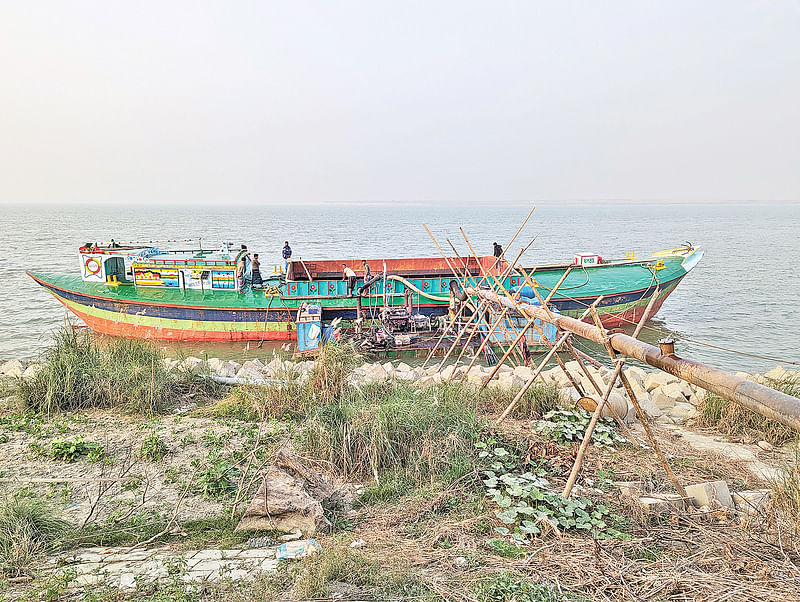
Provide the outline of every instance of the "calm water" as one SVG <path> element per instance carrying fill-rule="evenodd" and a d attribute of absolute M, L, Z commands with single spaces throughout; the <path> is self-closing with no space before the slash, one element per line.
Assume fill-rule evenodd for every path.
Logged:
<path fill-rule="evenodd" d="M 279 263 L 283 240 L 291 241 L 295 257 L 327 259 L 372 257 L 439 256 L 421 224 L 425 222 L 442 245 L 448 236 L 461 252 L 467 251 L 458 229 L 462 225 L 479 253 L 491 254 L 491 242 L 507 243 L 531 206 L 435 206 L 424 205 L 342 206 L 233 208 L 97 208 L 93 207 L 43 208 L 3 207 L 0 216 L 0 236 L 6 251 L 0 256 L 0 278 L 5 292 L 0 296 L 0 358 L 36 358 L 51 332 L 65 321 L 65 309 L 24 274 L 25 269 L 77 273 L 76 247 L 89 240 L 132 240 L 203 237 L 204 246 L 216 247 L 222 239 L 246 243 L 251 250 L 261 254 L 263 264 Z M 588 251 L 615 258 L 635 250 L 639 256 L 689 240 L 705 249 L 705 258 L 669 298 L 643 338 L 654 341 L 666 332 L 742 351 L 800 362 L 800 309 L 800 281 L 795 272 L 800 261 L 800 205 L 733 204 L 589 205 L 540 204 L 509 256 L 536 233 L 540 235 L 526 255 L 526 264 L 570 259 L 573 252 Z M 677 344 L 679 354 L 732 370 L 764 370 L 776 362 L 725 352 L 682 341 Z M 249 355 L 244 344 L 187 348 L 189 352 L 234 357 Z"/>

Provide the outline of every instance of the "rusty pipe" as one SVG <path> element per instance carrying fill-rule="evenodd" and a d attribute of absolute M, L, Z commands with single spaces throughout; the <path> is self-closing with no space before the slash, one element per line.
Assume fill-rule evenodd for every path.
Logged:
<path fill-rule="evenodd" d="M 785 425 L 800 430 L 800 399 L 701 363 L 675 355 L 674 351 L 666 356 L 659 348 L 648 344 L 628 335 L 619 333 L 609 335 L 609 342 L 615 351 L 666 372 Z M 604 341 L 604 333 L 595 326 L 567 316 L 550 314 L 541 307 L 518 302 L 519 309 L 526 317 L 538 319 L 602 345 Z M 467 292 L 508 308 L 512 311 L 517 310 L 511 300 L 487 290 L 466 287 Z"/>

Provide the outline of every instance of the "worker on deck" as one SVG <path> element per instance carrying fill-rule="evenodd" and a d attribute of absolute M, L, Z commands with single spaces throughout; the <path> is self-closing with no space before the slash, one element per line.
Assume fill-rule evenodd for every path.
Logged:
<path fill-rule="evenodd" d="M 243 253 L 236 265 L 235 273 L 237 280 L 238 286 L 238 290 L 239 294 L 243 294 L 245 289 L 246 281 L 245 275 L 246 269 L 247 253 Z"/>
<path fill-rule="evenodd" d="M 292 250 L 290 246 L 288 241 L 285 241 L 284 246 L 282 250 L 282 256 L 285 262 L 285 273 L 288 275 L 289 262 L 292 255 Z"/>
<path fill-rule="evenodd" d="M 347 282 L 347 296 L 351 297 L 356 286 L 357 276 L 355 272 L 345 264 L 342 264 L 343 270 L 343 274 L 344 278 Z"/>
<path fill-rule="evenodd" d="M 261 288 L 263 285 L 263 281 L 262 277 L 260 273 L 260 268 L 259 253 L 254 253 L 251 263 L 251 283 L 254 288 Z"/>
<path fill-rule="evenodd" d="M 363 278 L 365 282 L 371 277 L 371 269 L 369 265 L 366 261 L 367 260 L 362 260 L 362 267 L 364 271 L 364 276 Z"/>
<path fill-rule="evenodd" d="M 503 254 L 503 250 L 501 246 L 497 242 L 493 242 L 493 255 L 495 258 L 495 263 L 493 267 L 495 267 L 498 265 Z"/>

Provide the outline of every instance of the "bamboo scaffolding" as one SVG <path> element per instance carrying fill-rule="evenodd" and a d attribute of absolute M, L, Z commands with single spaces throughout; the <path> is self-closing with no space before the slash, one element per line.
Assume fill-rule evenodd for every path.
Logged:
<path fill-rule="evenodd" d="M 583 439 L 576 455 L 575 461 L 562 494 L 563 499 L 568 499 L 574 485 L 584 457 L 589 444 L 590 444 L 594 429 L 613 389 L 617 379 L 621 373 L 625 362 L 625 357 L 615 359 L 615 368 L 612 374 L 604 394 L 597 406 L 592 416 L 584 434 Z M 633 334 L 634 339 L 638 336 L 648 317 L 650 311 L 655 300 L 653 296 Z M 588 309 L 597 317 L 596 304 L 594 304 Z"/>
<path fill-rule="evenodd" d="M 536 288 L 527 275 L 524 270 L 520 270 L 524 277 L 526 282 L 531 288 L 541 305 L 552 319 L 554 315 L 550 310 L 548 305 L 549 301 L 566 279 L 566 273 L 553 288 L 550 292 L 547 299 L 543 299 Z M 577 355 L 570 341 L 570 336 L 563 343 L 572 356 L 582 369 L 599 396 L 602 396 L 603 392 L 589 371 Z M 628 438 L 633 442 L 636 438 L 625 422 L 624 416 L 620 417 L 613 408 L 609 404 L 608 408 L 613 418 Z M 557 353 L 554 357 L 568 379 L 581 397 L 585 396 L 585 391 L 578 384 Z M 551 345 L 540 328 L 536 325 L 534 319 L 534 326 L 537 330 L 540 336 L 548 345 Z M 602 297 L 595 302 L 599 304 Z"/>
<path fill-rule="evenodd" d="M 684 498 L 688 497 L 685 490 L 681 485 L 663 454 L 651 429 L 646 416 L 640 405 L 637 397 L 631 386 L 626 374 L 625 375 L 624 371 L 620 373 L 620 379 L 643 427 L 647 438 L 666 474 L 678 493 Z M 612 361 L 617 362 L 617 354 L 610 345 L 607 336 L 604 345 Z M 602 323 L 595 309 L 592 313 L 593 318 L 598 328 L 602 328 Z M 652 308 L 652 300 L 646 308 L 643 322 L 648 319 Z M 657 288 L 653 298 L 657 297 L 658 291 Z"/>
<path fill-rule="evenodd" d="M 695 361 L 679 357 L 671 350 L 662 351 L 658 348 L 623 333 L 614 333 L 609 336 L 609 342 L 613 349 L 621 355 L 633 358 L 677 377 L 788 426 L 800 430 L 800 399 L 762 385 Z M 520 304 L 524 314 L 532 318 L 538 318 L 577 335 L 602 345 L 605 335 L 594 325 L 562 315 L 551 316 L 542 308 L 527 304 Z M 514 309 L 511 302 L 491 292 L 468 287 L 467 294 L 486 298 L 500 305 Z"/>

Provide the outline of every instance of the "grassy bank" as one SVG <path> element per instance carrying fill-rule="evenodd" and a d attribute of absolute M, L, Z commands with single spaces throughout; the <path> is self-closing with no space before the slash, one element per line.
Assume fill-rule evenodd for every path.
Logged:
<path fill-rule="evenodd" d="M 672 489 L 651 449 L 624 441 L 611 420 L 600 421 L 571 499 L 560 497 L 589 416 L 569 408 L 554 385 L 531 387 L 504 424 L 494 422 L 516 392 L 456 382 L 418 386 L 390 378 L 369 385 L 349 379 L 358 358 L 352 346 L 327 347 L 305 379 L 285 366 L 276 375 L 282 383 L 214 389 L 187 373 L 168 371 L 159 352 L 147 343 L 116 340 L 101 346 L 68 331 L 46 355 L 37 378 L 16 384 L 15 403 L 0 419 L 0 435 L 10 447 L 6 462 L 22 457 L 40 470 L 35 476 L 121 477 L 111 489 L 65 481 L 23 488 L 0 508 L 0 560 L 5 578 L 33 578 L 27 590 L 6 589 L 9 599 L 70 599 L 69 582 L 41 574 L 45 554 L 88 546 L 129 546 L 142 542 L 167 547 L 177 555 L 186 550 L 245 547 L 250 534 L 233 532 L 241 513 L 279 452 L 288 452 L 344 489 L 350 497 L 324 508 L 332 526 L 317 534 L 323 552 L 302 561 L 281 563 L 280 570 L 249 583 L 224 581 L 194 586 L 184 584 L 185 571 L 176 562 L 162 585 L 143 585 L 134 597 L 141 600 L 324 600 L 328 599 L 517 602 L 637 598 L 692 599 L 747 581 L 764 597 L 763 570 L 772 564 L 789 577 L 774 586 L 792 592 L 794 572 L 776 544 L 773 505 L 768 518 L 743 530 L 731 515 L 649 516 L 621 497 L 614 481 L 643 481 L 666 493 Z M 708 461 L 656 424 L 652 425 L 682 484 L 721 479 L 740 485 L 748 478 L 734 465 Z M 796 464 L 775 485 L 781 528 L 800 513 Z M 132 596 L 100 584 L 80 592 L 86 600 L 124 600 Z M 175 413 L 190 396 L 196 407 Z M 74 508 L 79 504 L 85 513 L 75 520 Z M 61 512 L 72 512 L 67 526 Z"/>
<path fill-rule="evenodd" d="M 53 414 L 58 412 L 80 410 L 92 407 L 111 407 L 137 413 L 156 413 L 172 405 L 185 394 L 198 393 L 213 393 L 216 388 L 211 381 L 197 378 L 187 371 L 172 371 L 167 369 L 163 355 L 151 342 L 135 339 L 114 339 L 106 344 L 97 343 L 89 332 L 66 327 L 55 334 L 53 345 L 45 351 L 40 360 L 39 370 L 33 378 L 19 380 L 14 392 L 24 407 L 38 413 Z"/>

